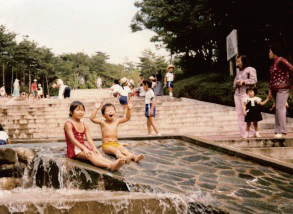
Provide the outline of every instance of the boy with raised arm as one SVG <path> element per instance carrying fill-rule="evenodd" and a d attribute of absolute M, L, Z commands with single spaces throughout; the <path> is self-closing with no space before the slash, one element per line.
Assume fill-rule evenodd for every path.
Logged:
<path fill-rule="evenodd" d="M 132 103 L 129 103 L 126 112 L 126 117 L 115 119 L 116 112 L 115 105 L 108 103 L 104 105 L 101 110 L 102 114 L 104 118 L 96 118 L 97 111 L 101 108 L 101 102 L 96 102 L 95 107 L 96 107 L 92 114 L 90 118 L 92 122 L 101 126 L 102 138 L 102 148 L 105 153 L 114 155 L 118 158 L 125 159 L 127 164 L 132 160 L 138 162 L 143 159 L 144 159 L 144 155 L 140 154 L 141 155 L 136 155 L 130 152 L 120 144 L 118 142 L 118 138 L 117 136 L 119 123 L 120 124 L 124 123 L 130 120 L 131 116 L 131 108 L 133 107 Z"/>

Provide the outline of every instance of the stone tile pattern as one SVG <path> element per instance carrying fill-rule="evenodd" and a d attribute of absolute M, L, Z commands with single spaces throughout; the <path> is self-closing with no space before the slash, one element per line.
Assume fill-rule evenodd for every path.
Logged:
<path fill-rule="evenodd" d="M 293 213 L 293 207 L 292 203 L 293 195 L 293 176 L 289 174 L 256 164 L 236 157 L 232 157 L 218 152 L 209 150 L 180 140 L 162 140 L 154 141 L 150 140 L 142 142 L 128 142 L 135 153 L 144 153 L 146 158 L 141 163 L 137 164 L 133 162 L 125 166 L 118 172 L 113 173 L 125 176 L 125 181 L 132 187 L 132 191 L 157 192 L 169 192 L 187 195 L 202 193 L 201 196 L 210 195 L 213 201 L 214 205 L 224 207 L 232 213 Z"/>

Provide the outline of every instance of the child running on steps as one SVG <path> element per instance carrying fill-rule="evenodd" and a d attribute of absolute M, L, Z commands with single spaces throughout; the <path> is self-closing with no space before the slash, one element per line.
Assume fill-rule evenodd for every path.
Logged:
<path fill-rule="evenodd" d="M 148 135 L 151 136 L 152 132 L 152 126 L 158 136 L 161 136 L 157 127 L 155 119 L 156 113 L 156 101 L 155 97 L 154 92 L 151 87 L 152 87 L 152 82 L 148 81 L 149 80 L 144 80 L 143 83 L 143 87 L 146 92 L 145 99 L 145 115 L 147 118 Z"/>
<path fill-rule="evenodd" d="M 117 97 L 117 100 L 119 100 L 120 104 L 124 106 L 124 113 L 126 116 L 128 102 L 130 99 L 130 95 L 131 91 L 128 85 L 128 81 L 125 77 L 120 80 L 120 84 L 121 86 L 118 93 L 119 93 Z"/>
<path fill-rule="evenodd" d="M 136 155 L 127 150 L 123 145 L 118 143 L 118 136 L 117 138 L 119 124 L 125 123 L 130 120 L 131 116 L 131 108 L 133 107 L 132 103 L 128 103 L 126 111 L 126 117 L 115 119 L 116 111 L 114 104 L 104 104 L 101 110 L 104 119 L 96 118 L 97 111 L 101 108 L 101 103 L 99 100 L 95 105 L 95 109 L 92 114 L 90 118 L 93 123 L 100 125 L 102 134 L 102 148 L 106 154 L 112 154 L 116 156 L 116 158 L 126 159 L 126 163 L 128 163 L 132 160 L 138 162 L 144 159 L 144 155 L 140 154 L 141 155 Z"/>
<path fill-rule="evenodd" d="M 259 130 L 258 121 L 260 121 L 262 120 L 262 116 L 259 107 L 259 105 L 264 105 L 269 101 L 269 97 L 267 97 L 265 101 L 261 102 L 261 98 L 257 97 L 255 97 L 255 95 L 257 92 L 255 87 L 248 87 L 246 91 L 248 97 L 244 98 L 243 101 L 243 111 L 245 118 L 245 122 L 247 123 L 246 128 L 246 133 L 244 137 L 245 139 L 248 138 L 249 134 L 250 127 L 251 123 L 252 122 L 255 128 L 255 136 L 257 137 L 261 137 L 260 133 L 259 135 Z"/>
<path fill-rule="evenodd" d="M 64 128 L 65 135 L 67 147 L 67 156 L 68 158 L 88 160 L 92 162 L 95 166 L 107 168 L 109 170 L 114 171 L 119 169 L 125 162 L 125 160 L 121 158 L 115 161 L 107 160 L 109 159 L 104 158 L 101 154 L 97 149 L 90 135 L 88 126 L 84 124 L 81 120 L 85 113 L 85 108 L 83 104 L 79 101 L 75 101 L 71 103 L 69 111 L 70 111 L 70 119 L 65 123 Z M 84 136 L 86 136 L 87 141 L 90 147 L 86 146 L 84 142 Z"/>

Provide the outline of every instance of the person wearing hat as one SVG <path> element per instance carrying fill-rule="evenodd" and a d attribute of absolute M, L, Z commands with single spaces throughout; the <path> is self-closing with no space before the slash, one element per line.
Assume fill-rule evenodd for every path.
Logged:
<path fill-rule="evenodd" d="M 173 74 L 175 68 L 174 65 L 169 65 L 167 68 L 168 73 L 167 71 L 164 81 L 164 83 L 169 90 L 169 96 L 171 96 L 172 98 L 173 94 L 173 86 L 174 76 L 175 78 L 174 72 Z"/>
<path fill-rule="evenodd" d="M 40 99 L 42 98 L 43 94 L 43 90 L 41 84 L 38 84 L 37 98 Z"/>
<path fill-rule="evenodd" d="M 35 78 L 34 81 L 31 86 L 31 90 L 34 96 L 35 98 L 37 94 L 37 81 Z"/>
<path fill-rule="evenodd" d="M 15 79 L 15 81 L 13 85 L 14 89 L 13 90 L 13 97 L 19 97 L 20 96 L 19 91 L 20 90 L 19 81 L 18 79 Z"/>
<path fill-rule="evenodd" d="M 128 106 L 128 100 L 130 99 L 130 95 L 131 91 L 129 87 L 128 86 L 128 82 L 127 77 L 126 79 L 125 77 L 120 80 L 121 89 L 120 87 L 119 93 L 117 97 L 117 100 L 119 100 L 120 104 L 124 106 L 124 110 L 125 114 L 126 114 Z"/>

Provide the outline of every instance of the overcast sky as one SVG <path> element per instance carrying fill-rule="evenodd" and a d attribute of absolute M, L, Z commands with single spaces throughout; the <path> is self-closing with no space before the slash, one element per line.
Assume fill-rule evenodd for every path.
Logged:
<path fill-rule="evenodd" d="M 130 61 L 139 62 L 138 58 L 144 49 L 150 49 L 158 55 L 165 56 L 169 54 L 164 50 L 156 50 L 155 45 L 148 40 L 155 34 L 150 31 L 146 30 L 139 32 L 131 33 L 130 24 L 137 10 L 134 5 L 135 0 L 0 0 L 0 25 L 5 25 L 9 31 L 18 33 L 17 41 L 21 41 L 23 35 L 29 35 L 29 39 L 35 41 L 41 46 L 45 46 L 52 49 L 55 54 L 83 52 L 91 55 L 97 51 L 106 52 L 110 57 L 110 62 L 115 63 L 123 63 L 126 56 Z"/>

